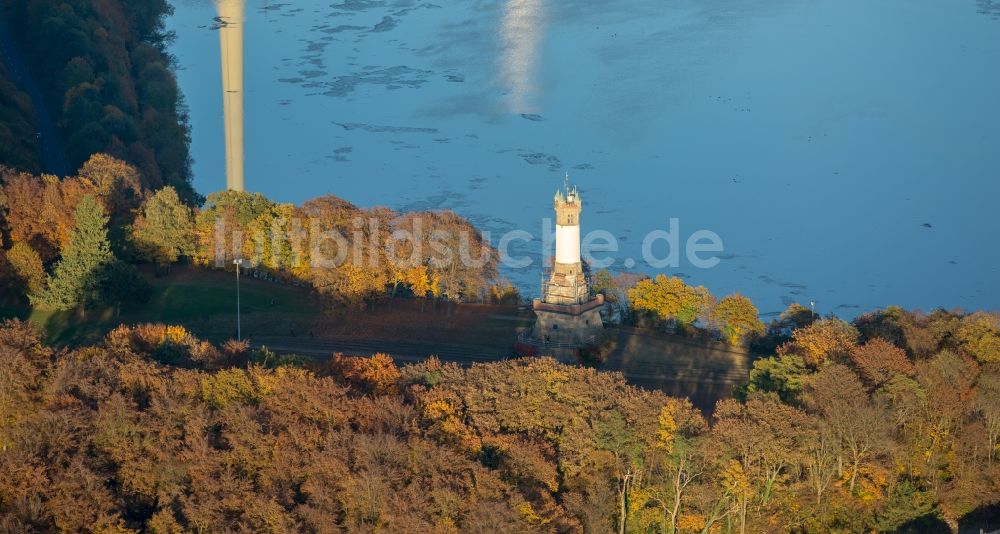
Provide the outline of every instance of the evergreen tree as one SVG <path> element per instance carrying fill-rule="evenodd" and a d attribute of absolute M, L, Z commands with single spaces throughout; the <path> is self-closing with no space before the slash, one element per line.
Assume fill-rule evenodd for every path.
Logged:
<path fill-rule="evenodd" d="M 32 303 L 40 307 L 59 310 L 68 310 L 78 306 L 85 306 L 98 300 L 102 281 L 102 275 L 106 269 L 115 259 L 111 251 L 107 233 L 108 218 L 103 209 L 93 196 L 88 195 L 79 202 L 75 210 L 75 226 L 68 242 L 61 252 L 61 258 L 48 278 L 47 288 L 37 297 L 32 299 Z"/>

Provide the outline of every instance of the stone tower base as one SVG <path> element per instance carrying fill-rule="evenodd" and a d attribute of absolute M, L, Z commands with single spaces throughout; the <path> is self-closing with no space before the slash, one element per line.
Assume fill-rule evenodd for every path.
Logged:
<path fill-rule="evenodd" d="M 603 324 L 600 313 L 603 302 L 603 295 L 584 304 L 570 305 L 551 304 L 536 300 L 533 305 L 537 319 L 532 332 L 532 337 L 542 343 L 552 345 L 563 345 L 573 347 L 580 347 L 593 344 L 603 329 Z"/>

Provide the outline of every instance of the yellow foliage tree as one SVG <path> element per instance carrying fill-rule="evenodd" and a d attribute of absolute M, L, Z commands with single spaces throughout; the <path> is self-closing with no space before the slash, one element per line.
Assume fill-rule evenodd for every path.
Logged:
<path fill-rule="evenodd" d="M 689 286 L 681 278 L 659 275 L 654 279 L 645 279 L 640 281 L 632 288 L 627 291 L 630 304 L 635 311 L 650 315 L 661 321 L 673 320 L 683 326 L 691 324 L 704 315 L 709 308 L 713 299 L 710 293 L 706 288 L 699 286 Z"/>
<path fill-rule="evenodd" d="M 431 273 L 425 265 L 418 266 L 410 267 L 402 271 L 402 282 L 410 287 L 413 294 L 417 297 L 425 297 L 429 294 L 437 297 L 439 293 L 439 278 Z"/>
<path fill-rule="evenodd" d="M 36 251 L 29 245 L 23 242 L 17 242 L 6 254 L 6 260 L 15 278 L 15 284 L 22 287 L 27 295 L 37 295 L 44 287 L 46 273 L 40 257 Z"/>
<path fill-rule="evenodd" d="M 734 459 L 728 462 L 720 477 L 724 496 L 728 499 L 730 512 L 736 517 L 740 534 L 746 531 L 747 514 L 750 502 L 754 494 L 750 481 L 740 462 Z"/>
<path fill-rule="evenodd" d="M 673 415 L 672 405 L 668 404 L 661 409 L 658 420 L 657 438 L 656 445 L 669 453 L 673 450 L 675 434 L 677 430 L 677 423 Z"/>
<path fill-rule="evenodd" d="M 1000 362 L 1000 315 L 994 313 L 978 312 L 964 318 L 958 332 L 958 337 L 964 349 L 981 363 Z"/>
<path fill-rule="evenodd" d="M 142 177 L 138 169 L 126 162 L 105 154 L 98 153 L 91 156 L 78 171 L 79 179 L 86 183 L 89 189 L 96 192 L 112 221 L 118 221 L 130 217 L 132 213 L 141 203 L 145 194 L 142 183 Z"/>
<path fill-rule="evenodd" d="M 731 345 L 740 345 L 747 335 L 764 332 L 765 326 L 758 317 L 758 311 L 749 298 L 737 293 L 723 298 L 712 310 L 710 314 L 711 321 L 722 331 Z"/>
<path fill-rule="evenodd" d="M 323 293 L 328 294 L 347 305 L 354 306 L 360 306 L 369 298 L 384 291 L 389 281 L 386 271 L 379 269 L 373 269 L 363 265 L 358 265 L 352 262 L 347 262 L 339 266 L 329 269 L 316 269 L 313 273 L 313 283 L 317 290 Z"/>

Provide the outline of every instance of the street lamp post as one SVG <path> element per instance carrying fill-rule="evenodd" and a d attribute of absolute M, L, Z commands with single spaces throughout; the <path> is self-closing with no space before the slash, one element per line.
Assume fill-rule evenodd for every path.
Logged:
<path fill-rule="evenodd" d="M 241 342 L 240 304 L 240 269 L 243 262 L 243 258 L 234 259 L 233 263 L 236 267 L 236 283 L 237 305 L 237 340 Z"/>

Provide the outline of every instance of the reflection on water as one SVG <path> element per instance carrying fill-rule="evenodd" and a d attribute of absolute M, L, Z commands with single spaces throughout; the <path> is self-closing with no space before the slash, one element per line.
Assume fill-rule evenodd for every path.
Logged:
<path fill-rule="evenodd" d="M 534 99 L 537 95 L 536 79 L 539 48 L 544 25 L 542 0 L 508 0 L 504 6 L 500 32 L 503 45 L 503 52 L 501 68 L 501 77 L 505 88 L 508 92 L 507 103 L 509 110 L 514 113 L 525 114 L 536 112 Z"/>
<path fill-rule="evenodd" d="M 219 20 L 220 48 L 225 125 L 227 189 L 240 191 L 244 190 L 244 86 L 243 28 L 245 19 L 244 14 L 244 0 L 217 0 Z"/>

